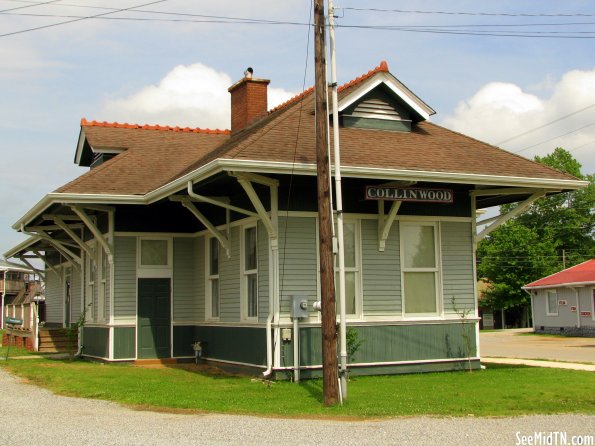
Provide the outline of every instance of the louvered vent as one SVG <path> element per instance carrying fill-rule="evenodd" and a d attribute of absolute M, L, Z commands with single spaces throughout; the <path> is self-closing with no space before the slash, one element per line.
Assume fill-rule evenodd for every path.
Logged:
<path fill-rule="evenodd" d="M 351 114 L 352 117 L 363 118 L 368 118 L 389 120 L 398 121 L 404 120 L 402 117 L 392 104 L 382 99 L 372 98 L 363 101 L 358 104 Z"/>

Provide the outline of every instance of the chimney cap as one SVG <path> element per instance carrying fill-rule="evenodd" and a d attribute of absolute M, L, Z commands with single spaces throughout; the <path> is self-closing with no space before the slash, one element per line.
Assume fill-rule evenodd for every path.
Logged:
<path fill-rule="evenodd" d="M 253 73 L 253 69 L 252 67 L 248 67 L 244 72 L 244 74 L 245 78 L 250 79 L 252 78 Z"/>

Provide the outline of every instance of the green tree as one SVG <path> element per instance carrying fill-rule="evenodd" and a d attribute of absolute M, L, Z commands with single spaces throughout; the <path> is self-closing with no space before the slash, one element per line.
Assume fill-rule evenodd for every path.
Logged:
<path fill-rule="evenodd" d="M 478 261 L 478 278 L 487 279 L 489 284 L 482 305 L 496 310 L 513 308 L 527 305 L 530 297 L 521 290 L 522 286 L 547 275 L 559 271 L 563 268 L 562 257 L 566 259 L 566 268 L 595 257 L 595 175 L 584 175 L 581 171 L 582 166 L 570 153 L 562 148 L 556 148 L 552 154 L 542 157 L 536 157 L 535 161 L 589 182 L 587 187 L 580 190 L 556 194 L 536 201 L 526 211 L 495 230 L 478 245 L 477 255 Z M 518 204 L 510 204 L 501 206 L 501 213 L 506 213 Z"/>
<path fill-rule="evenodd" d="M 556 244 L 558 256 L 562 259 L 564 255 L 566 262 L 566 268 L 595 257 L 595 175 L 584 175 L 581 171 L 582 165 L 573 158 L 571 154 L 562 148 L 556 148 L 553 153 L 543 157 L 536 157 L 535 161 L 589 182 L 586 188 L 574 191 L 557 194 L 538 200 L 525 212 L 516 218 L 517 222 L 536 231 L 541 238 L 547 238 Z M 502 208 L 503 213 L 515 205 L 507 205 Z M 560 270 L 563 262 L 560 261 Z"/>
<path fill-rule="evenodd" d="M 530 297 L 520 288 L 524 285 L 556 271 L 558 266 L 555 244 L 547 239 L 542 239 L 536 231 L 514 220 L 511 220 L 492 232 L 488 240 L 479 244 L 477 255 L 480 260 L 478 267 L 478 275 L 482 278 L 487 278 L 490 285 L 484 294 L 485 299 L 482 305 L 494 309 L 508 309 L 527 305 Z"/>

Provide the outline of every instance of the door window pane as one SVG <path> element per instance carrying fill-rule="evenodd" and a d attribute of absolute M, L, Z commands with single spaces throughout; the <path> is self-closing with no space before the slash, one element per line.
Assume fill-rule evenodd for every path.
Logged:
<path fill-rule="evenodd" d="M 168 266 L 168 240 L 141 240 L 141 265 L 146 266 Z"/>
<path fill-rule="evenodd" d="M 404 268 L 432 268 L 436 266 L 435 249 L 434 230 L 434 226 L 406 225 L 402 227 L 401 235 L 404 247 Z"/>
<path fill-rule="evenodd" d="M 404 272 L 404 288 L 406 295 L 405 312 L 408 314 L 433 313 L 437 312 L 436 303 L 436 295 L 435 272 Z"/>

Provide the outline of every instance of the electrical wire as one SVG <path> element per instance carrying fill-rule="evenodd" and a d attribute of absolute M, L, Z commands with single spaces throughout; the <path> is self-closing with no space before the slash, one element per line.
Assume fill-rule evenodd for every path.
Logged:
<path fill-rule="evenodd" d="M 0 34 L 0 37 L 5 37 L 24 33 L 58 26 L 76 22 L 84 20 L 97 18 L 101 17 L 118 12 L 128 11 L 136 8 L 164 2 L 169 0 L 157 0 L 139 5 L 126 8 L 122 8 L 117 10 L 103 13 L 92 16 L 79 17 L 74 19 L 56 23 L 26 29 L 2 34 Z"/>
<path fill-rule="evenodd" d="M 435 11 L 413 10 L 392 9 L 372 8 L 342 7 L 344 8 L 337 8 L 335 9 L 344 10 L 374 12 L 380 12 L 384 13 L 388 12 L 393 13 L 442 15 L 453 15 L 476 16 L 487 16 L 510 17 L 590 17 L 595 16 L 595 13 L 515 13 L 497 13 L 475 12 L 447 11 Z"/>
<path fill-rule="evenodd" d="M 594 103 L 575 111 L 542 125 L 532 129 L 528 130 L 516 135 L 495 143 L 496 147 L 502 144 L 513 140 L 531 133 L 538 130 L 542 129 L 548 126 L 561 121 L 569 117 L 573 116 L 589 109 L 595 107 L 595 103 Z"/>
<path fill-rule="evenodd" d="M 593 122 L 574 130 L 565 133 L 548 139 L 514 151 L 511 152 L 517 154 L 519 153 L 529 149 L 540 145 L 565 136 L 572 134 L 589 127 L 593 125 L 595 125 L 595 122 Z"/>

